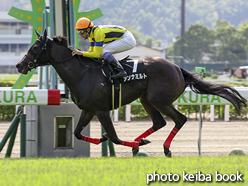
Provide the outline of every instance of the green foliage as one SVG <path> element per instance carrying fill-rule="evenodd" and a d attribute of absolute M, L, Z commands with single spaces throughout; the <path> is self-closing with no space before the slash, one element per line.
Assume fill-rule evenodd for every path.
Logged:
<path fill-rule="evenodd" d="M 15 115 L 15 106 L 13 105 L 0 105 L 0 121 L 11 121 Z"/>
<path fill-rule="evenodd" d="M 240 115 L 238 114 L 234 106 L 232 104 L 230 107 L 230 120 L 236 120 L 234 119 L 238 120 L 236 119 L 243 120 L 247 120 L 247 118 L 248 108 L 243 108 L 243 109 L 240 114 Z"/>
<path fill-rule="evenodd" d="M 216 30 L 210 29 L 205 26 L 201 24 L 196 24 L 192 25 L 187 29 L 182 37 L 177 36 L 174 45 L 169 45 L 168 55 L 181 56 L 190 63 L 197 64 L 208 61 L 215 62 L 227 63 L 231 64 L 235 66 L 242 65 L 246 62 L 247 58 L 248 42 L 248 22 L 243 22 L 240 24 L 238 29 L 231 25 L 225 20 L 218 20 L 216 23 Z"/>
<path fill-rule="evenodd" d="M 81 0 L 79 11 L 92 10 L 90 9 L 100 8 L 103 13 L 103 17 L 93 22 L 97 25 L 110 24 L 115 24 L 124 26 L 128 25 L 135 30 L 139 31 L 144 43 L 147 37 L 152 37 L 156 40 L 167 40 L 171 42 L 173 37 L 180 33 L 180 10 L 181 1 L 177 0 L 178 1 L 169 0 L 165 1 L 153 0 L 155 1 L 144 0 L 140 1 L 136 0 L 114 1 L 115 0 L 95 0 L 94 3 L 90 3 L 86 0 Z M 189 1 L 185 1 L 186 17 L 186 30 L 193 24 L 200 23 L 210 28 L 214 28 L 216 21 L 220 19 L 227 20 L 236 27 L 242 22 L 246 20 L 246 16 L 248 5 L 245 0 L 239 0 L 235 1 L 229 0 L 222 1 L 216 0 L 206 1 L 193 0 Z"/>
<path fill-rule="evenodd" d="M 179 112 L 180 112 L 186 116 L 189 120 L 198 120 L 199 118 L 199 105 L 179 105 L 178 108 Z M 141 105 L 132 105 L 131 108 L 131 119 L 132 121 L 137 120 L 142 120 L 151 119 L 149 115 L 146 112 Z M 229 114 L 230 112 L 230 120 L 247 120 L 248 108 L 244 108 L 239 115 L 233 105 L 232 106 L 231 104 Z M 218 120 L 223 120 L 224 118 L 224 114 L 225 106 L 223 105 L 215 105 L 215 118 Z M 211 105 L 202 105 L 202 119 L 205 120 L 209 120 L 210 106 Z M 125 120 L 125 106 L 124 106 L 120 108 L 119 109 L 119 120 Z"/>
<path fill-rule="evenodd" d="M 5 120 L 9 121 L 12 120 L 15 114 L 15 106 L 11 105 L 0 105 L 0 121 L 4 121 Z M 14 85 L 15 81 L 0 81 L 0 87 L 12 87 Z"/>
<path fill-rule="evenodd" d="M 216 24 L 216 38 L 219 43 L 215 48 L 215 50 L 213 50 L 213 56 L 212 58 L 216 61 L 227 61 L 231 63 L 234 63 L 238 61 L 243 59 L 243 60 L 247 58 L 246 53 L 245 46 L 247 46 L 247 40 L 248 38 L 242 37 L 245 35 L 241 31 L 237 29 L 233 26 L 229 24 L 226 20 L 218 20 Z M 245 26 L 244 23 L 243 26 Z"/>
<path fill-rule="evenodd" d="M 15 81 L 0 81 L 0 87 L 12 87 L 14 85 Z"/>
<path fill-rule="evenodd" d="M 134 120 L 141 119 L 139 118 L 145 119 L 149 118 L 149 116 L 144 109 L 143 106 L 139 105 L 133 105 L 131 108 L 132 119 Z"/>
<path fill-rule="evenodd" d="M 81 0 L 79 8 L 79 12 L 100 8 L 104 16 L 94 21 L 95 25 L 104 25 L 109 24 L 127 26 L 140 33 L 140 36 L 138 42 L 144 43 L 148 37 L 152 37 L 156 40 L 166 40 L 170 42 L 175 35 L 179 35 L 180 31 L 180 10 L 181 1 L 177 0 L 176 1 L 170 0 L 165 1 L 155 0 L 154 1 L 144 0 L 140 1 L 136 0 L 114 1 L 115 0 L 94 0 L 94 2 L 90 2 L 87 0 Z M 185 1 L 186 30 L 193 24 L 200 23 L 210 28 L 214 28 L 216 21 L 220 19 L 227 20 L 236 27 L 242 22 L 246 21 L 248 5 L 245 0 L 221 0 L 223 1 L 215 0 L 207 1 L 192 0 L 190 1 Z M 14 0 L 15 7 L 27 10 L 32 10 L 30 0 Z"/>
<path fill-rule="evenodd" d="M 198 120 L 199 118 L 199 105 L 179 105 L 178 108 L 179 112 L 180 112 L 185 115 L 188 119 Z M 147 114 L 142 105 L 132 105 L 131 108 L 131 120 L 143 120 L 150 119 L 150 116 Z M 230 112 L 230 120 L 243 120 L 247 119 L 248 109 L 248 107 L 242 110 L 240 115 L 239 116 L 233 104 L 232 106 L 231 104 L 229 114 Z M 223 105 L 215 105 L 215 116 L 217 120 L 223 120 L 224 118 L 224 114 L 225 106 Z M 208 120 L 209 118 L 210 109 L 210 105 L 202 105 L 202 119 L 204 120 Z M 224 84 L 233 87 L 248 87 L 248 83 L 244 80 L 236 79 L 240 81 L 239 83 L 226 83 Z M 125 120 L 125 112 L 126 106 L 122 106 L 119 110 L 119 120 Z M 215 72 L 214 70 L 214 76 L 218 77 L 216 70 Z"/>
<path fill-rule="evenodd" d="M 218 77 L 217 73 L 213 73 L 212 79 L 218 79 Z"/>
<path fill-rule="evenodd" d="M 139 120 L 148 119 L 149 117 L 149 116 L 144 109 L 142 105 L 132 105 L 131 108 L 131 114 L 132 120 Z M 118 114 L 119 120 L 125 120 L 125 112 L 126 106 L 122 106 L 122 107 L 118 109 Z"/>
<path fill-rule="evenodd" d="M 125 112 L 126 106 L 123 106 L 119 108 L 118 111 L 118 118 L 119 120 L 123 120 L 124 122 L 125 118 Z"/>
<path fill-rule="evenodd" d="M 146 46 L 150 48 L 152 47 L 152 43 L 154 39 L 152 37 L 148 37 L 146 40 L 145 45 Z"/>
<path fill-rule="evenodd" d="M 213 45 L 215 40 L 215 36 L 214 31 L 201 24 L 194 24 L 196 25 L 191 25 L 188 30 L 187 29 L 182 37 L 177 37 L 177 40 L 174 45 L 174 54 L 171 55 L 180 56 L 180 55 L 185 57 L 183 58 L 190 62 L 195 64 L 199 64 L 202 60 L 203 56 L 204 57 L 205 53 L 209 53 L 211 50 L 211 45 Z"/>

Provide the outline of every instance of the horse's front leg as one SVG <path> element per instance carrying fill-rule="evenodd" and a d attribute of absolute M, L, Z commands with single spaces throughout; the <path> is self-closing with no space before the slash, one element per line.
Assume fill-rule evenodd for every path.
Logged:
<path fill-rule="evenodd" d="M 74 131 L 74 134 L 77 139 L 86 141 L 91 143 L 98 144 L 102 142 L 107 140 L 107 138 L 106 137 L 100 138 L 93 138 L 85 136 L 82 135 L 81 132 L 88 124 L 90 122 L 94 115 L 88 112 L 82 111 L 81 114 L 79 121 Z"/>
<path fill-rule="evenodd" d="M 129 142 L 120 140 L 117 135 L 112 122 L 109 113 L 109 111 L 98 111 L 96 114 L 100 122 L 104 128 L 107 133 L 108 138 L 114 143 L 117 144 L 131 147 L 136 148 L 139 146 L 139 142 L 137 141 Z"/>

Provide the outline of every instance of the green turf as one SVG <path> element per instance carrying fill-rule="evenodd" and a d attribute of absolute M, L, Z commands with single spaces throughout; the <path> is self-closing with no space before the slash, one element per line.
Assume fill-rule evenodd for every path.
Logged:
<path fill-rule="evenodd" d="M 122 185 L 125 186 L 132 186 L 147 185 L 147 174 L 151 174 L 155 171 L 160 175 L 169 173 L 174 174 L 178 174 L 180 178 L 179 182 L 168 182 L 157 181 L 149 184 L 152 185 L 161 185 L 165 184 L 182 185 L 236 185 L 248 185 L 248 178 L 246 177 L 248 174 L 248 157 L 246 156 L 241 157 L 235 156 L 227 156 L 225 157 L 175 157 L 171 158 L 159 157 L 148 157 L 126 158 L 45 158 L 9 159 L 0 159 L 0 186 L 8 186 L 21 185 L 30 186 L 49 186 L 70 185 L 75 186 L 86 185 L 84 186 L 92 185 L 101 186 L 99 185 L 114 186 Z M 202 174 L 212 174 L 212 182 L 197 182 L 183 181 L 183 170 L 188 174 L 196 174 L 197 171 L 201 171 Z M 217 171 L 221 174 L 236 174 L 238 170 L 242 175 L 243 182 L 225 182 L 215 183 L 215 171 Z"/>
<path fill-rule="evenodd" d="M 0 74 L 0 81 L 17 81 L 18 77 L 19 79 L 20 74 Z M 38 79 L 38 75 L 36 74 L 34 74 L 31 78 L 32 81 L 37 81 Z"/>

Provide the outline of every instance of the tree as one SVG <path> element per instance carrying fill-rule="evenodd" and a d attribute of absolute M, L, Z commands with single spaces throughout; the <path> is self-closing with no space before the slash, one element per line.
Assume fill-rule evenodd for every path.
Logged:
<path fill-rule="evenodd" d="M 183 56 L 186 60 L 195 64 L 197 64 L 201 62 L 204 55 L 211 52 L 211 46 L 214 42 L 215 40 L 215 36 L 214 31 L 201 24 L 195 24 L 190 26 L 188 30 L 187 29 L 182 37 L 176 37 L 177 40 L 174 45 L 174 49 L 168 51 L 174 51 L 174 55 L 179 56 Z"/>
<path fill-rule="evenodd" d="M 242 42 L 244 50 L 246 51 L 246 59 L 248 62 L 248 21 L 244 21 L 246 22 L 242 22 L 239 26 L 238 31 L 240 34 L 240 36 L 243 42 Z"/>
<path fill-rule="evenodd" d="M 150 48 L 152 48 L 152 44 L 154 40 L 153 37 L 149 37 L 146 39 L 145 46 L 146 46 Z"/>
<path fill-rule="evenodd" d="M 243 33 L 237 30 L 234 26 L 230 25 L 229 24 L 226 20 L 218 20 L 216 24 L 216 34 L 217 44 L 215 48 L 213 58 L 215 61 L 228 62 L 235 64 L 239 64 L 243 61 L 240 61 L 246 59 L 246 53 L 245 46 L 247 46 L 247 40 L 245 37 L 246 32 L 245 31 L 245 27 L 241 27 L 243 28 Z"/>

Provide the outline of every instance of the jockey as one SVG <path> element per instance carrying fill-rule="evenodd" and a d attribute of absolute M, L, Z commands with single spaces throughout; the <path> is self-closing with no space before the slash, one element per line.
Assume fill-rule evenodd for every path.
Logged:
<path fill-rule="evenodd" d="M 92 22 L 87 18 L 83 17 L 77 20 L 75 29 L 76 29 L 79 35 L 85 39 L 89 38 L 90 44 L 90 48 L 89 52 L 84 52 L 73 48 L 72 55 L 82 55 L 85 57 L 93 58 L 97 58 L 101 57 L 107 62 L 113 66 L 119 72 L 114 75 L 110 77 L 113 79 L 119 78 L 121 77 L 125 77 L 127 74 L 119 62 L 114 58 L 112 54 L 123 52 L 133 48 L 136 44 L 136 41 L 132 33 L 123 27 L 114 25 L 106 25 L 94 26 Z"/>

